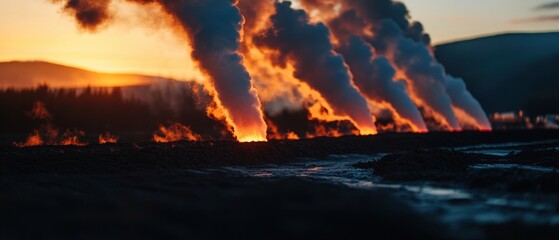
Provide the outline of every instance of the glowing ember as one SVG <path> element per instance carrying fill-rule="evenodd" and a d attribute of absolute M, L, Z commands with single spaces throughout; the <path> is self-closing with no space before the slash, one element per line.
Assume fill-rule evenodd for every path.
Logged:
<path fill-rule="evenodd" d="M 33 133 L 28 136 L 25 142 L 19 143 L 14 143 L 15 146 L 20 147 L 25 147 L 40 146 L 44 144 L 44 142 L 39 133 L 36 129 Z"/>
<path fill-rule="evenodd" d="M 79 136 L 82 136 L 86 134 L 82 131 L 77 130 L 73 131 L 71 131 L 67 130 L 63 135 L 58 145 L 69 146 L 84 146 L 88 144 L 86 143 L 84 143 L 79 140 Z"/>
<path fill-rule="evenodd" d="M 53 116 L 49 113 L 45 106 L 42 102 L 35 102 L 35 103 L 31 111 L 26 115 L 34 119 L 38 119 L 47 121 L 38 130 L 34 130 L 27 138 L 25 142 L 14 142 L 13 144 L 18 147 L 28 147 L 46 145 L 63 145 L 84 146 L 88 143 L 84 143 L 79 140 L 79 136 L 86 135 L 83 131 L 76 130 L 72 131 L 68 130 L 59 139 L 59 130 L 53 127 L 50 122 Z"/>
<path fill-rule="evenodd" d="M 118 137 L 117 137 L 113 135 L 108 132 L 107 132 L 103 134 L 100 134 L 98 138 L 99 144 L 108 144 L 113 143 L 113 144 L 118 142 Z"/>
<path fill-rule="evenodd" d="M 34 130 L 27 138 L 25 142 L 14 143 L 15 146 L 20 147 L 27 147 L 47 145 L 78 146 L 86 146 L 87 143 L 80 141 L 79 137 L 86 134 L 82 131 L 76 130 L 72 131 L 68 130 L 59 138 L 59 133 L 58 129 L 53 128 L 50 124 L 44 124 L 40 130 Z"/>
<path fill-rule="evenodd" d="M 155 132 L 153 136 L 153 141 L 159 143 L 165 143 L 183 141 L 197 141 L 202 139 L 199 135 L 193 133 L 190 128 L 179 123 L 175 123 L 167 127 L 163 126 L 158 127 L 160 128 Z"/>
<path fill-rule="evenodd" d="M 277 126 L 270 121 L 267 121 L 268 129 L 268 136 L 267 134 L 268 139 L 283 140 L 287 139 L 288 140 L 298 140 L 300 139 L 298 135 L 294 132 L 293 131 L 289 131 L 285 134 L 284 134 L 279 131 Z"/>
<path fill-rule="evenodd" d="M 344 135 L 340 132 L 335 130 L 328 130 L 324 125 L 320 125 L 315 128 L 314 133 L 307 133 L 306 138 L 311 139 L 311 138 L 324 137 L 340 137 Z"/>
<path fill-rule="evenodd" d="M 27 113 L 27 117 L 28 116 L 33 119 L 47 120 L 47 121 L 52 119 L 52 115 L 49 113 L 44 104 L 44 103 L 38 101 L 36 102 L 35 102 L 31 111 Z"/>
<path fill-rule="evenodd" d="M 286 138 L 286 139 L 291 140 L 298 140 L 300 139 L 298 135 L 296 133 L 292 132 L 288 132 Z"/>
<path fill-rule="evenodd" d="M 475 118 L 470 115 L 465 111 L 460 108 L 453 106 L 453 109 L 461 125 L 462 125 L 463 129 L 474 130 L 487 131 L 491 131 L 492 129 L 489 123 L 489 125 L 488 125 L 483 122 L 479 122 L 479 120 Z"/>
<path fill-rule="evenodd" d="M 252 135 L 254 136 L 247 135 L 249 136 L 246 136 L 238 137 L 238 141 L 241 142 L 265 142 L 268 140 L 266 139 L 261 137 L 263 136 Z"/>

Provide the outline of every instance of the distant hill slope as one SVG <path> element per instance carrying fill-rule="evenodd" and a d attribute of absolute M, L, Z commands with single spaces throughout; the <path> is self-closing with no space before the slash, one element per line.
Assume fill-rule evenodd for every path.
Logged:
<path fill-rule="evenodd" d="M 479 100 L 487 112 L 497 112 L 518 110 L 522 109 L 528 110 L 530 114 L 551 113 L 559 113 L 559 104 L 553 100 L 559 101 L 559 33 L 540 33 L 536 34 L 506 34 L 463 41 L 436 46 L 436 56 L 443 64 L 451 75 L 463 78 L 474 96 Z"/>
<path fill-rule="evenodd" d="M 35 88 L 46 83 L 49 88 L 70 88 L 83 90 L 87 87 L 98 88 L 106 88 L 119 87 L 123 98 L 139 100 L 148 103 L 152 109 L 159 109 L 162 105 L 170 107 L 175 110 L 180 108 L 180 102 L 188 95 L 195 91 L 202 92 L 203 86 L 193 81 L 180 81 L 159 77 L 134 74 L 112 74 L 100 73 L 77 68 L 47 62 L 37 61 L 18 62 L 14 61 L 12 62 L 0 62 L 0 89 L 13 88 L 17 89 L 28 88 Z M 208 97 L 204 95 L 201 97 Z"/>
<path fill-rule="evenodd" d="M 113 74 L 99 73 L 52 63 L 40 61 L 34 61 L 22 62 L 14 61 L 12 62 L 0 62 L 0 88 L 14 87 L 15 88 L 24 88 L 35 87 L 41 84 L 46 83 L 52 87 L 82 88 L 87 86 L 96 87 L 128 86 L 145 85 L 150 85 L 162 81 L 169 80 L 161 78 L 150 76 L 131 74 Z"/>

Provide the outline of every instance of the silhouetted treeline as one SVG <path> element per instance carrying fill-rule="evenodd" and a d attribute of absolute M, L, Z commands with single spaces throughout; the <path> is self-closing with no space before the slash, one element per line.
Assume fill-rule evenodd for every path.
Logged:
<path fill-rule="evenodd" d="M 224 122 L 208 117 L 207 108 L 212 102 L 212 98 L 199 83 L 191 82 L 175 82 L 167 81 L 151 85 L 135 86 L 130 87 L 69 89 L 65 88 L 56 89 L 43 85 L 29 89 L 0 89 L 0 134 L 9 134 L 26 135 L 39 128 L 48 122 L 52 126 L 62 131 L 78 129 L 83 131 L 91 137 L 101 133 L 110 132 L 120 137 L 129 136 L 122 140 L 143 141 L 148 141 L 160 125 L 168 126 L 175 123 L 179 123 L 189 127 L 192 132 L 206 140 L 218 140 L 233 139 Z M 296 134 L 300 138 L 319 136 L 332 136 L 353 134 L 358 130 L 348 121 L 340 121 L 326 122 L 311 118 L 307 109 L 303 108 L 295 111 L 285 111 L 275 115 L 266 114 L 266 118 L 271 125 L 269 129 L 270 136 L 286 136 L 290 133 Z M 36 102 L 41 102 L 52 116 L 50 120 L 40 119 L 34 119 L 30 116 L 30 112 Z M 24 141 L 23 136 L 19 139 L 5 138 L 5 142 Z"/>
<path fill-rule="evenodd" d="M 107 131 L 119 133 L 118 132 L 151 134 L 159 125 L 178 122 L 188 126 L 195 132 L 210 138 L 220 138 L 226 128 L 218 121 L 207 117 L 205 108 L 197 106 L 201 100 L 188 88 L 192 85 L 185 84 L 173 100 L 174 104 L 169 104 L 164 99 L 167 93 L 147 87 L 115 88 L 56 89 L 50 88 L 45 84 L 32 89 L 4 89 L 0 91 L 0 133 L 25 133 L 37 128 L 46 121 L 29 117 L 29 112 L 37 101 L 42 102 L 52 116 L 51 125 L 61 129 L 79 129 L 89 133 L 99 133 Z M 130 97 L 124 97 L 123 91 L 137 93 Z M 142 88 L 150 88 L 145 91 L 138 91 Z"/>

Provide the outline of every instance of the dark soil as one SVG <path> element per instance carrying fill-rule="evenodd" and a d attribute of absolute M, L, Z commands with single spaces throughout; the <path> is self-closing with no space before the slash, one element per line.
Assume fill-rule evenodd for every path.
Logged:
<path fill-rule="evenodd" d="M 356 167 L 373 169 L 375 174 L 387 181 L 430 181 L 459 184 L 476 188 L 483 188 L 513 192 L 538 192 L 559 193 L 559 171 L 541 171 L 523 168 L 519 166 L 508 168 L 471 168 L 477 164 L 519 164 L 523 166 L 543 166 L 556 167 L 559 160 L 556 150 L 542 149 L 529 150 L 510 155 L 503 158 L 488 155 L 467 153 L 443 149 L 430 149 L 390 154 L 378 160 L 365 163 L 357 164 Z"/>
<path fill-rule="evenodd" d="M 48 146 L 24 148 L 17 148 L 11 145 L 0 145 L 0 174 L 51 173 L 120 173 L 124 171 L 163 169 L 176 169 L 205 168 L 228 166 L 246 166 L 299 161 L 303 158 L 321 158 L 335 154 L 372 154 L 382 152 L 389 152 L 406 151 L 429 148 L 452 147 L 483 144 L 491 144 L 515 141 L 540 141 L 554 139 L 559 139 L 559 131 L 519 131 L 517 132 L 470 132 L 452 133 L 438 132 L 426 134 L 382 134 L 374 136 L 352 136 L 337 138 L 322 138 L 294 141 L 272 141 L 265 143 L 240 143 L 227 141 L 203 142 L 182 142 L 165 144 L 147 143 L 126 143 L 102 145 L 91 145 L 83 147 L 61 146 Z"/>
<path fill-rule="evenodd" d="M 259 178 L 224 174 L 219 168 L 226 166 L 251 166 L 289 163 L 310 158 L 320 158 L 335 154 L 365 154 L 397 152 L 374 163 L 364 164 L 360 167 L 370 167 L 387 181 L 433 181 L 446 184 L 456 184 L 498 191 L 502 189 L 527 193 L 542 192 L 558 193 L 559 181 L 556 172 L 529 172 L 519 169 L 497 171 L 471 168 L 473 163 L 528 162 L 538 165 L 548 165 L 554 153 L 532 149 L 500 159 L 448 150 L 421 150 L 428 149 L 509 142 L 525 142 L 559 139 L 559 131 L 523 131 L 513 132 L 475 133 L 385 134 L 367 137 L 324 138 L 295 141 L 271 141 L 267 143 L 205 142 L 183 142 L 166 144 L 144 143 L 138 144 L 126 143 L 80 147 L 49 146 L 25 148 L 17 148 L 10 145 L 0 145 L 0 239 L 306 239 L 353 239 L 357 238 L 392 239 L 509 239 L 528 236 L 532 239 L 555 239 L 558 227 L 509 223 L 497 225 L 472 226 L 473 231 L 461 228 L 457 231 L 452 225 L 441 221 L 436 214 L 420 212 L 388 190 L 361 190 L 297 178 Z M 553 147 L 555 143 L 547 143 L 546 148 Z"/>
<path fill-rule="evenodd" d="M 514 163 L 531 165 L 548 167 L 559 168 L 559 150 L 552 148 L 545 148 L 541 149 L 532 149 L 524 150 L 520 152 L 511 154 L 506 158 Z"/>
<path fill-rule="evenodd" d="M 414 180 L 439 180 L 439 181 L 456 179 L 459 176 L 466 174 L 472 162 L 478 162 L 482 155 L 478 154 L 468 154 L 456 151 L 440 149 L 431 149 L 427 150 L 419 150 L 408 152 L 396 153 L 388 155 L 376 161 L 365 163 L 357 164 L 356 167 L 367 168 L 373 168 L 375 174 L 381 176 L 387 180 L 413 181 Z"/>
<path fill-rule="evenodd" d="M 539 192 L 559 194 L 559 172 L 546 172 L 530 170 L 518 168 L 513 168 L 511 169 L 482 169 L 470 170 L 467 174 L 458 176 L 457 175 L 456 182 L 463 183 L 470 187 L 479 188 L 485 188 L 493 190 L 498 190 L 510 192 L 521 193 Z"/>
<path fill-rule="evenodd" d="M 200 174 L 184 171 L 152 171 L 112 175 L 63 175 L 47 174 L 12 176 L 2 176 L 0 182 L 0 239 L 310 239 L 343 239 L 375 235 L 375 239 L 449 239 L 450 233 L 447 228 L 431 216 L 419 214 L 411 208 L 385 192 L 358 190 L 345 187 L 311 182 L 299 179 L 274 179 L 270 180 L 238 177 L 219 174 Z"/>

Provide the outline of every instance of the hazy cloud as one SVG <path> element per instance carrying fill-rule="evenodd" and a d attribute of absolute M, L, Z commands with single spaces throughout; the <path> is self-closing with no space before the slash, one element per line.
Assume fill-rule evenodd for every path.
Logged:
<path fill-rule="evenodd" d="M 558 22 L 559 20 L 559 14 L 555 14 L 557 15 L 543 15 L 525 18 L 515 19 L 510 22 L 513 24 L 530 24 L 541 23 Z M 552 2 L 545 3 L 537 6 L 533 9 L 536 11 L 554 10 L 555 9 L 559 10 L 559 1 L 554 1 Z"/>
<path fill-rule="evenodd" d="M 552 2 L 544 4 L 542 4 L 536 7 L 535 9 L 538 10 L 544 10 L 555 9 L 559 9 L 559 2 L 555 1 L 557 2 Z"/>
<path fill-rule="evenodd" d="M 559 20 L 559 14 L 557 15 L 553 15 L 539 16 L 530 18 L 518 19 L 512 21 L 513 24 L 517 24 L 536 23 L 557 22 L 559 21 Z"/>

